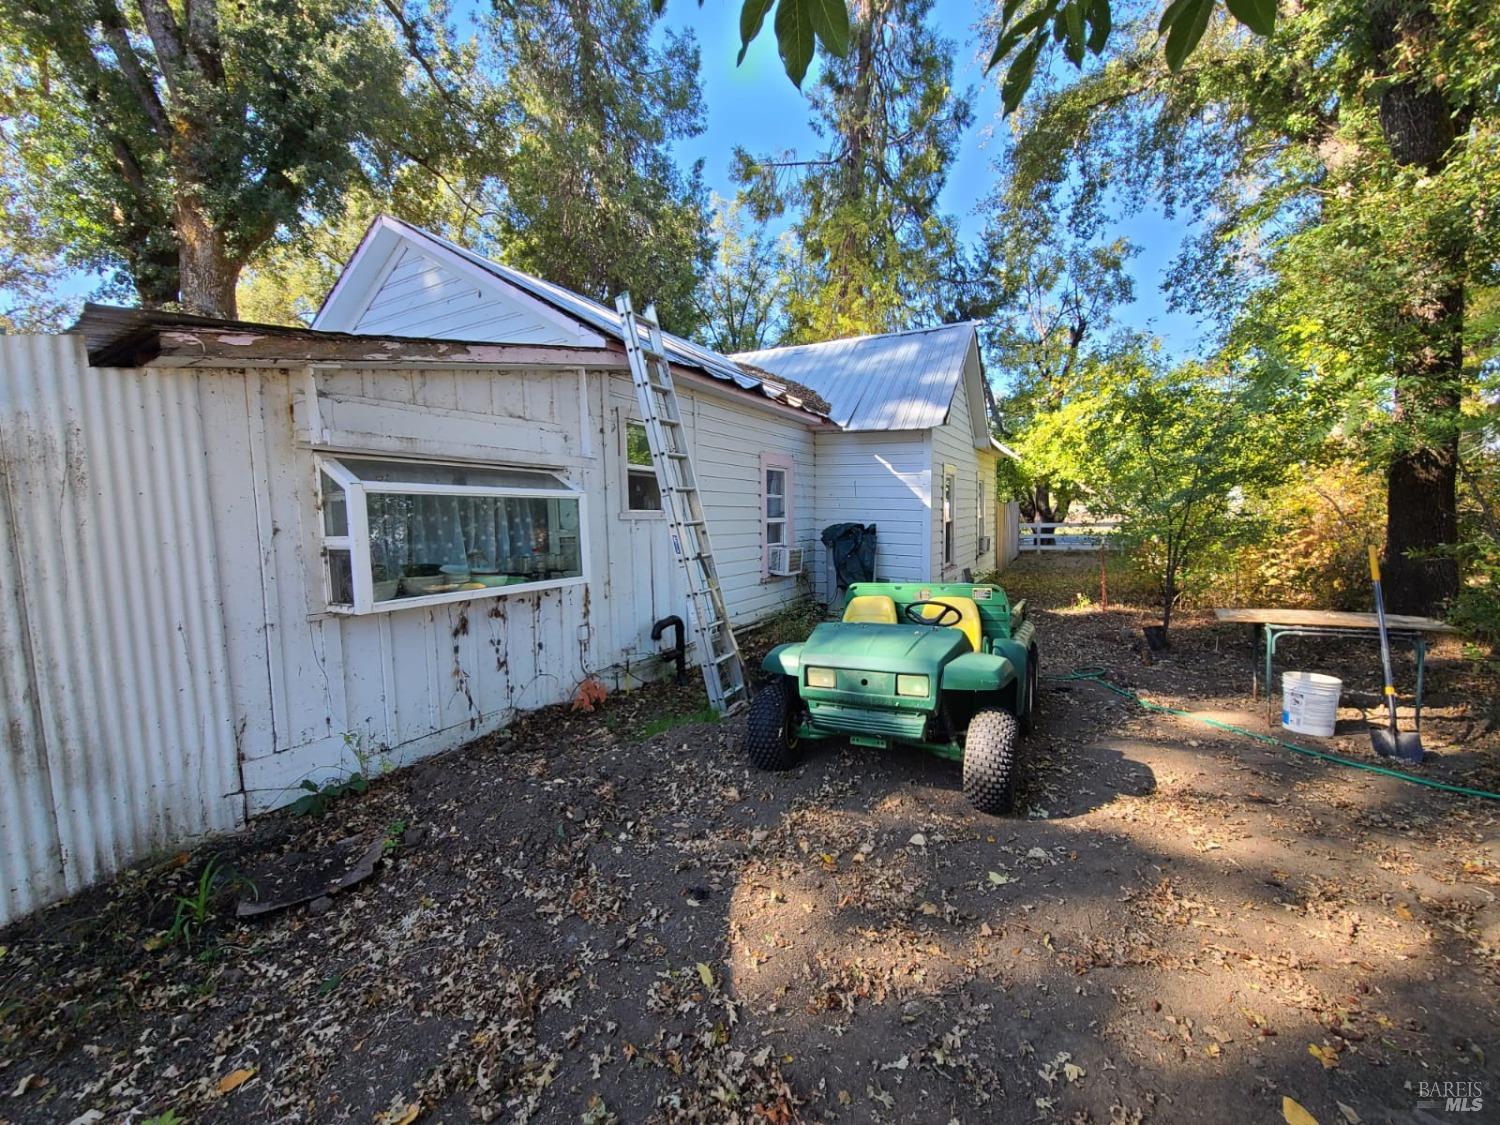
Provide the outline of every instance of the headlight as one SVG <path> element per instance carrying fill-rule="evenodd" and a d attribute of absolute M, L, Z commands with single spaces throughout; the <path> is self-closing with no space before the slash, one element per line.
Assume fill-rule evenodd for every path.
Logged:
<path fill-rule="evenodd" d="M 829 668 L 809 667 L 806 674 L 806 682 L 809 687 L 823 689 L 831 689 L 836 687 L 837 680 L 835 671 Z"/>
<path fill-rule="evenodd" d="M 896 692 L 898 696 L 926 698 L 929 694 L 930 681 L 928 675 L 897 675 L 896 680 Z"/>

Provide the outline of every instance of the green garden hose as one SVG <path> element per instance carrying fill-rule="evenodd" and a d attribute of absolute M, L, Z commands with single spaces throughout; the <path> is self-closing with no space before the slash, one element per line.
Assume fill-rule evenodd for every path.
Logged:
<path fill-rule="evenodd" d="M 1350 759 L 1301 745 L 1188 711 L 1169 707 L 1146 700 L 1137 693 L 1111 682 L 1104 668 L 1086 667 L 1076 669 L 1064 676 L 1048 676 L 1049 680 L 1067 682 L 1093 682 L 1151 712 L 1166 714 L 1187 718 L 1214 728 L 1335 764 L 1385 776 L 1422 786 L 1466 796 L 1500 801 L 1500 793 L 1460 786 L 1406 773 L 1371 763 Z"/>

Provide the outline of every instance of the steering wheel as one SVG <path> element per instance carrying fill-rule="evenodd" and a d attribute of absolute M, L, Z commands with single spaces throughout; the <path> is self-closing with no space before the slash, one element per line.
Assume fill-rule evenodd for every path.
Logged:
<path fill-rule="evenodd" d="M 955 625 L 963 620 L 963 613 L 952 604 L 933 600 L 923 600 L 910 603 L 902 610 L 909 624 L 939 627 Z M 918 612 L 924 607 L 935 607 L 940 611 L 929 618 Z"/>

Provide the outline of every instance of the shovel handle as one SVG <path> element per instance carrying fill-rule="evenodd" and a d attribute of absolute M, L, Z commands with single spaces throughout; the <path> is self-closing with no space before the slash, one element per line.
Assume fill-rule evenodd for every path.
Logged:
<path fill-rule="evenodd" d="M 1379 583 L 1381 579 L 1379 563 L 1379 554 L 1378 550 L 1375 546 L 1371 545 L 1367 548 L 1372 581 Z"/>

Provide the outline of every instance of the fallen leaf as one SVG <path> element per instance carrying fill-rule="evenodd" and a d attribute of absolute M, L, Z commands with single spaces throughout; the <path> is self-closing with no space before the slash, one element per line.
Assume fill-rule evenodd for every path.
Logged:
<path fill-rule="evenodd" d="M 420 1116 L 421 1110 L 420 1103 L 409 1103 L 398 1115 L 393 1111 L 389 1114 L 380 1114 L 377 1119 L 384 1125 L 410 1125 Z"/>
<path fill-rule="evenodd" d="M 714 975 L 710 966 L 701 962 L 697 964 L 698 974 L 704 985 L 710 988 L 714 986 Z"/>
<path fill-rule="evenodd" d="M 227 1094 L 238 1088 L 254 1076 L 256 1072 L 254 1068 L 238 1068 L 221 1078 L 217 1085 L 218 1093 Z"/>
<path fill-rule="evenodd" d="M 1339 1066 L 1338 1053 L 1329 1047 L 1309 1043 L 1309 1053 L 1320 1061 L 1326 1069 L 1333 1069 Z"/>
<path fill-rule="evenodd" d="M 45 1080 L 40 1074 L 33 1072 L 22 1077 L 11 1093 L 11 1097 L 20 1097 L 32 1089 L 45 1084 Z"/>
<path fill-rule="evenodd" d="M 1080 1066 L 1071 1062 L 1066 1062 L 1063 1067 L 1063 1072 L 1069 1083 L 1076 1083 L 1086 1075 L 1086 1071 Z"/>
<path fill-rule="evenodd" d="M 991 884 L 996 886 L 1009 884 L 1019 882 L 1018 878 L 1007 873 L 1002 873 L 994 871 L 988 871 L 988 878 Z"/>
<path fill-rule="evenodd" d="M 1318 1125 L 1317 1119 L 1305 1109 L 1302 1105 L 1292 1098 L 1284 1095 L 1282 1106 L 1283 1117 L 1287 1125 Z"/>
<path fill-rule="evenodd" d="M 1395 913 L 1404 920 L 1413 920 L 1414 916 L 1410 907 L 1404 902 L 1398 902 L 1395 907 Z"/>
<path fill-rule="evenodd" d="M 1357 1112 L 1351 1107 L 1345 1103 L 1339 1102 L 1337 1104 L 1340 1111 L 1348 1125 L 1362 1125 L 1362 1120 Z"/>
<path fill-rule="evenodd" d="M 908 841 L 910 845 L 921 847 L 927 846 L 927 839 L 925 834 L 919 832 L 913 834 Z"/>

